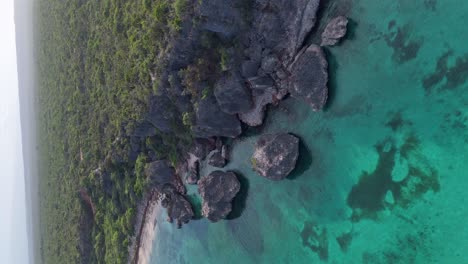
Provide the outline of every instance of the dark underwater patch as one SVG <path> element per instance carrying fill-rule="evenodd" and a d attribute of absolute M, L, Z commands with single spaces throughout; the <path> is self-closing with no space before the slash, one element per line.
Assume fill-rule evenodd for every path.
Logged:
<path fill-rule="evenodd" d="M 342 251 L 342 252 L 346 252 L 349 247 L 349 246 L 351 243 L 353 238 L 353 234 L 350 232 L 346 232 L 348 233 L 344 233 L 336 238 L 336 240 Z"/>
<path fill-rule="evenodd" d="M 386 124 L 384 125 L 392 129 L 393 132 L 400 130 L 403 126 L 412 124 L 412 122 L 404 119 L 401 111 L 399 111 L 397 112 L 389 114 L 392 116 Z"/>
<path fill-rule="evenodd" d="M 352 189 L 348 196 L 347 201 L 348 205 L 353 209 L 353 213 L 352 220 L 358 221 L 361 217 L 376 219 L 376 213 L 384 208 L 384 198 L 388 190 L 392 190 L 396 187 L 392 180 L 392 171 L 395 163 L 394 158 L 397 150 L 392 141 L 388 139 L 376 145 L 376 150 L 379 156 L 377 166 L 374 171 L 370 173 L 364 172 L 359 181 Z M 384 151 L 386 144 L 391 144 L 389 151 Z"/>
<path fill-rule="evenodd" d="M 348 195 L 347 202 L 349 207 L 353 209 L 351 221 L 358 221 L 364 218 L 373 219 L 377 219 L 379 212 L 383 210 L 386 206 L 384 200 L 387 192 L 391 191 L 394 197 L 395 204 L 388 207 L 391 209 L 395 206 L 399 206 L 403 208 L 407 207 L 416 200 L 420 199 L 428 191 L 438 192 L 440 189 L 439 176 L 437 170 L 430 165 L 424 156 L 419 155 L 420 140 L 414 134 L 410 134 L 405 140 L 404 144 L 398 149 L 391 138 L 377 144 L 376 148 L 379 158 L 375 170 L 370 173 L 364 172 L 357 184 L 353 187 Z M 400 153 L 400 159 L 406 159 L 408 163 L 408 172 L 405 178 L 400 182 L 394 182 L 392 179 L 392 172 L 395 165 L 395 159 L 398 152 Z M 413 157 L 417 157 L 417 161 L 414 161 Z"/>
<path fill-rule="evenodd" d="M 449 50 L 440 57 L 437 61 L 436 67 L 435 71 L 431 74 L 427 75 L 423 80 L 423 86 L 426 91 L 426 93 L 429 93 L 433 87 L 441 82 L 445 77 L 448 71 L 448 61 L 449 57 L 453 54 L 453 50 Z"/>
<path fill-rule="evenodd" d="M 411 33 L 409 24 L 397 28 L 396 32 L 391 32 L 383 36 L 388 46 L 393 49 L 393 57 L 392 55 L 393 60 L 400 64 L 404 63 L 416 58 L 419 51 L 423 43 L 423 39 L 410 39 Z M 394 29 L 394 26 L 390 27 Z"/>
<path fill-rule="evenodd" d="M 319 258 L 323 261 L 327 261 L 329 256 L 328 247 L 328 240 L 327 229 L 316 225 L 310 221 L 306 221 L 302 230 L 301 235 L 303 246 L 308 248 L 314 252 L 318 254 Z"/>
<path fill-rule="evenodd" d="M 468 78 L 468 54 L 457 58 L 453 66 L 448 66 L 448 59 L 453 55 L 453 51 L 449 50 L 440 57 L 437 62 L 435 71 L 427 76 L 422 80 L 422 84 L 427 94 L 428 94 L 435 89 L 437 85 L 441 85 L 440 87 L 441 90 L 451 89 L 455 89 L 463 85 L 467 82 Z M 445 84 L 441 84 L 445 81 Z"/>

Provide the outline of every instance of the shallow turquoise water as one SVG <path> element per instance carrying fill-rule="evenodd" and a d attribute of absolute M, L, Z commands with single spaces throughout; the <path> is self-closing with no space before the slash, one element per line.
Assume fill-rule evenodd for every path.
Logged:
<path fill-rule="evenodd" d="M 458 264 L 468 263 L 468 198 L 468 155 L 468 32 L 465 25 L 468 12 L 468 2 L 452 0 L 383 1 L 359 0 L 353 2 L 348 15 L 354 23 L 350 38 L 339 46 L 329 50 L 332 95 L 329 106 L 324 112 L 313 112 L 304 104 L 291 99 L 286 100 L 280 109 L 269 115 L 263 133 L 279 131 L 290 132 L 300 136 L 304 144 L 299 166 L 290 180 L 272 182 L 259 177 L 251 170 L 250 160 L 256 135 L 247 136 L 233 145 L 232 161 L 227 168 L 237 171 L 242 175 L 243 187 L 246 192 L 245 208 L 237 219 L 211 224 L 204 220 L 193 221 L 179 230 L 163 220 L 164 214 L 159 217 L 151 263 L 372 263 L 429 263 Z M 336 6 L 342 9 L 346 6 L 341 3 Z"/>

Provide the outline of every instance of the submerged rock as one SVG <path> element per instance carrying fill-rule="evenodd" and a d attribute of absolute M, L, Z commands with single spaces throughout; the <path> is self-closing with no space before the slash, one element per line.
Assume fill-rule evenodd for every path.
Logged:
<path fill-rule="evenodd" d="M 295 60 L 289 68 L 291 75 L 291 82 L 289 86 L 289 93 L 295 98 L 305 100 L 312 108 L 315 112 L 321 109 L 325 106 L 328 96 L 328 89 L 327 85 L 328 79 L 328 64 L 324 52 L 319 46 L 312 44 L 308 48 L 304 49 L 297 55 Z"/>
<path fill-rule="evenodd" d="M 342 38 L 346 35 L 347 29 L 348 20 L 346 17 L 342 16 L 337 16 L 339 17 L 334 18 L 328 23 L 323 32 L 321 36 L 322 38 L 321 46 L 332 46 L 337 44 L 341 38 Z"/>
<path fill-rule="evenodd" d="M 197 137 L 206 138 L 217 136 L 229 137 L 234 138 L 240 135 L 242 131 L 240 122 L 236 115 L 227 114 L 221 110 L 214 96 L 208 96 L 207 98 L 200 100 L 198 108 L 196 112 L 196 123 L 193 129 L 194 133 Z"/>
<path fill-rule="evenodd" d="M 219 106 L 222 111 L 228 114 L 232 114 L 243 113 L 249 111 L 252 106 L 252 102 L 251 95 L 244 83 L 243 79 L 237 74 L 230 73 L 223 77 L 216 83 L 214 91 L 215 96 Z"/>
<path fill-rule="evenodd" d="M 211 166 L 219 168 L 223 168 L 226 164 L 226 160 L 222 155 L 221 151 L 217 150 L 213 151 L 208 161 L 208 164 Z"/>
<path fill-rule="evenodd" d="M 299 154 L 299 139 L 292 135 L 285 133 L 280 134 L 271 134 L 262 136 L 257 142 L 255 147 L 255 151 L 252 158 L 252 166 L 255 171 L 262 176 L 272 180 L 281 180 L 287 177 L 295 167 Z"/>
<path fill-rule="evenodd" d="M 240 183 L 235 173 L 231 172 L 215 171 L 204 177 L 199 182 L 199 187 L 198 189 L 202 199 L 202 215 L 212 222 L 216 222 L 227 217 L 227 215 L 232 211 L 232 201 L 239 191 L 240 189 Z"/>

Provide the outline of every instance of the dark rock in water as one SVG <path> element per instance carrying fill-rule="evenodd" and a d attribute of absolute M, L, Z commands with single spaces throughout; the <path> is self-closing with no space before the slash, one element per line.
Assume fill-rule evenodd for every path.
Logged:
<path fill-rule="evenodd" d="M 201 138 L 198 138 L 193 141 L 193 144 L 189 151 L 189 153 L 193 154 L 197 159 L 201 160 L 205 159 L 208 154 L 213 150 L 215 149 L 215 143 L 213 140 Z"/>
<path fill-rule="evenodd" d="M 180 115 L 175 107 L 167 96 L 161 95 L 163 96 L 155 96 L 150 99 L 149 107 L 150 109 L 146 120 L 152 124 L 156 128 L 163 132 L 172 132 L 174 122 L 180 122 Z"/>
<path fill-rule="evenodd" d="M 346 35 L 347 29 L 348 20 L 346 17 L 342 16 L 337 16 L 339 17 L 334 18 L 328 23 L 321 36 L 322 38 L 321 46 L 332 46 L 338 43 L 340 39 L 344 37 Z"/>
<path fill-rule="evenodd" d="M 197 184 L 197 183 L 199 179 L 199 162 L 198 160 L 194 162 L 192 163 L 194 164 L 189 164 L 188 173 L 186 177 L 186 183 L 189 184 L 193 185 Z"/>
<path fill-rule="evenodd" d="M 292 135 L 285 133 L 281 134 L 271 134 L 262 136 L 257 142 L 255 147 L 255 151 L 252 158 L 252 165 L 254 170 L 262 176 L 272 180 L 281 180 L 287 177 L 289 174 L 295 167 L 299 154 L 299 139 Z"/>
<path fill-rule="evenodd" d="M 198 108 L 196 112 L 196 121 L 195 125 L 193 129 L 195 136 L 203 138 L 207 138 L 215 136 L 219 136 L 228 137 L 234 138 L 240 135 L 242 131 L 240 122 L 236 115 L 228 114 L 222 111 L 216 101 L 215 96 L 208 96 L 207 98 L 200 100 Z"/>
<path fill-rule="evenodd" d="M 328 96 L 328 89 L 327 85 L 328 79 L 328 71 L 327 73 L 328 64 L 324 52 L 319 46 L 312 44 L 308 48 L 303 50 L 297 55 L 295 60 L 289 69 L 291 76 L 291 82 L 289 86 L 289 91 L 292 96 L 298 99 L 305 100 L 312 108 L 315 111 L 322 109 L 326 103 Z"/>
<path fill-rule="evenodd" d="M 252 106 L 252 102 L 251 95 L 244 83 L 243 79 L 239 74 L 233 73 L 229 73 L 224 76 L 216 83 L 214 91 L 215 96 L 221 110 L 228 114 L 232 114 L 243 113 L 250 110 Z"/>
<path fill-rule="evenodd" d="M 222 156 L 221 151 L 217 150 L 213 151 L 208 161 L 208 164 L 211 166 L 219 168 L 223 168 L 226 164 L 226 159 Z"/>
<path fill-rule="evenodd" d="M 161 186 L 169 184 L 175 187 L 177 186 L 177 179 L 175 171 L 168 160 L 159 160 L 150 163 L 146 165 L 145 172 L 146 176 L 154 186 Z"/>
<path fill-rule="evenodd" d="M 190 203 L 184 196 L 179 193 L 175 191 L 165 191 L 164 196 L 162 203 L 163 207 L 165 205 L 167 209 L 168 218 L 168 222 L 173 223 L 171 222 L 175 221 L 178 228 L 181 228 L 182 224 L 186 224 L 193 218 L 194 214 L 192 207 Z"/>
<path fill-rule="evenodd" d="M 225 218 L 232 211 L 232 201 L 239 191 L 240 189 L 240 183 L 235 173 L 231 172 L 215 171 L 204 177 L 199 182 L 199 190 L 202 200 L 202 215 L 208 218 L 213 223 Z"/>

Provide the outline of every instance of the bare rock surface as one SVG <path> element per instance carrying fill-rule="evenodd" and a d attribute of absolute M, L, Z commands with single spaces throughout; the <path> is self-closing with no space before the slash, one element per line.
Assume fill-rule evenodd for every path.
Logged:
<path fill-rule="evenodd" d="M 232 211 L 232 201 L 239 191 L 241 186 L 239 180 L 234 172 L 229 172 L 215 171 L 204 177 L 198 182 L 199 189 L 198 189 L 202 199 L 202 215 L 212 222 L 216 222 L 227 217 L 227 215 Z"/>
<path fill-rule="evenodd" d="M 243 113 L 249 111 L 252 106 L 252 101 L 250 92 L 245 85 L 243 78 L 239 75 L 241 74 L 234 73 L 230 74 L 227 74 L 218 81 L 215 86 L 214 93 L 219 106 L 222 111 L 228 114 L 232 114 Z"/>
<path fill-rule="evenodd" d="M 189 201 L 185 197 L 185 196 L 179 193 L 174 189 L 168 186 L 163 191 L 163 198 L 161 203 L 164 208 L 167 208 L 168 220 L 171 223 L 175 221 L 178 228 L 181 228 L 182 224 L 186 224 L 193 218 L 194 214 L 192 207 Z"/>
<path fill-rule="evenodd" d="M 304 49 L 297 55 L 295 60 L 292 64 L 289 69 L 291 76 L 289 87 L 289 91 L 292 96 L 298 99 L 303 100 L 309 104 L 315 112 L 316 111 L 321 110 L 326 104 L 328 97 L 328 89 L 327 85 L 328 81 L 328 64 L 324 52 L 319 46 L 313 44 Z"/>
<path fill-rule="evenodd" d="M 323 32 L 321 36 L 322 39 L 321 46 L 331 46 L 335 45 L 345 36 L 347 32 L 347 28 L 348 20 L 346 17 L 342 16 L 337 16 L 339 17 L 334 18 L 328 23 Z"/>
<path fill-rule="evenodd" d="M 198 108 L 196 112 L 196 122 L 193 128 L 194 133 L 197 137 L 206 138 L 217 136 L 229 137 L 234 138 L 240 135 L 242 131 L 240 122 L 236 115 L 227 114 L 221 110 L 214 96 L 208 96 L 207 98 L 200 100 Z"/>
<path fill-rule="evenodd" d="M 220 150 L 216 150 L 214 151 L 213 151 L 208 160 L 208 164 L 211 166 L 218 168 L 222 168 L 225 167 L 226 163 L 226 159 L 222 156 L 222 154 Z"/>
<path fill-rule="evenodd" d="M 299 154 L 299 139 L 292 135 L 285 133 L 279 134 L 270 134 L 260 137 L 255 146 L 255 151 L 252 158 L 252 164 L 253 168 L 258 174 L 271 180 L 281 180 L 285 178 L 294 170 Z"/>

